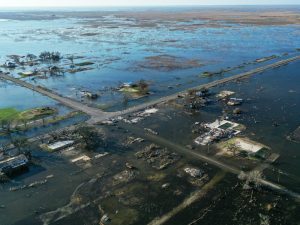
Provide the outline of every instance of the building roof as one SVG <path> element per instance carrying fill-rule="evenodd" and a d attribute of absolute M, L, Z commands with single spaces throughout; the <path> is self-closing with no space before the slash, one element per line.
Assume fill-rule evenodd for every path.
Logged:
<path fill-rule="evenodd" d="M 14 157 L 10 157 L 5 159 L 1 161 L 0 162 L 0 171 L 4 168 L 9 167 L 13 169 L 15 169 L 22 166 L 26 165 L 29 161 L 25 155 L 24 154 L 20 154 L 20 155 Z"/>

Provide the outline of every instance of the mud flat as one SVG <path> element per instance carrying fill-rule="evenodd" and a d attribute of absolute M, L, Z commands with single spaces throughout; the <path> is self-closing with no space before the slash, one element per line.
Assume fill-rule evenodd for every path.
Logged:
<path fill-rule="evenodd" d="M 66 12 L 62 11 L 47 11 L 46 13 L 42 11 L 28 11 L 11 13 L 9 12 L 0 12 L 0 19 L 17 20 L 55 20 L 65 18 L 89 19 L 92 24 L 94 22 L 90 19 L 101 19 L 106 16 L 111 15 L 122 18 L 126 18 L 130 21 L 135 20 L 140 21 L 137 26 L 146 27 L 152 27 L 156 26 L 157 21 L 176 22 L 183 22 L 195 20 L 209 20 L 215 22 L 224 21 L 230 23 L 248 24 L 257 25 L 279 25 L 300 24 L 299 11 L 296 7 L 285 7 L 281 8 L 275 7 L 250 7 L 246 9 L 237 7 L 233 9 L 222 7 L 192 7 L 194 8 L 189 8 L 179 11 L 168 11 L 161 9 L 155 8 L 151 10 L 145 9 L 141 9 L 133 11 L 118 10 L 106 11 L 105 10 L 81 11 Z M 199 24 L 199 27 L 204 25 Z"/>
<path fill-rule="evenodd" d="M 198 60 L 192 59 L 188 59 L 177 57 L 170 55 L 156 55 L 158 56 L 154 56 L 146 57 L 144 61 L 138 63 L 137 67 L 140 68 L 157 70 L 164 71 L 172 71 L 180 69 L 186 69 L 204 66 Z"/>
<path fill-rule="evenodd" d="M 252 11 L 251 9 L 247 11 L 247 10 L 238 9 L 233 10 L 221 8 L 212 10 L 200 8 L 201 9 L 195 9 L 184 12 L 165 12 L 157 10 L 158 11 L 150 11 L 136 12 L 134 13 L 130 12 L 116 13 L 116 15 L 122 17 L 133 18 L 141 20 L 153 20 L 154 17 L 156 20 L 177 22 L 180 21 L 203 20 L 218 21 L 224 21 L 230 23 L 250 24 L 255 25 L 279 25 L 298 24 L 300 23 L 299 12 L 295 9 L 290 8 L 285 10 L 273 8 L 274 9 L 263 9 Z M 199 27 L 204 25 L 200 25 Z"/>

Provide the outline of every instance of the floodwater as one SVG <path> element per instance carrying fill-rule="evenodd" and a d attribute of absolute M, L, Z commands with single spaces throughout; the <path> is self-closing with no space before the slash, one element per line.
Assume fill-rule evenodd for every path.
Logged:
<path fill-rule="evenodd" d="M 183 89 L 248 70 L 272 62 L 246 64 L 242 67 L 223 74 L 206 78 L 198 76 L 205 71 L 214 71 L 247 63 L 266 56 L 277 55 L 280 59 L 295 56 L 300 45 L 299 33 L 300 29 L 299 25 L 251 25 L 226 23 L 220 20 L 214 27 L 207 20 L 174 22 L 166 21 L 155 21 L 150 24 L 115 16 L 108 13 L 96 19 L 75 16 L 37 20 L 33 19 L 23 19 L 11 13 L 10 19 L 0 20 L 0 55 L 1 64 L 6 61 L 6 55 L 32 53 L 37 55 L 43 51 L 59 51 L 64 55 L 71 54 L 84 57 L 83 61 L 94 61 L 93 70 L 44 79 L 25 78 L 36 85 L 43 85 L 65 96 L 83 101 L 78 94 L 82 89 L 101 93 L 101 97 L 94 101 L 86 102 L 110 110 L 116 110 L 176 92 Z M 221 170 L 206 164 L 191 156 L 183 154 L 180 160 L 164 170 L 158 171 L 154 169 L 145 161 L 137 159 L 133 154 L 153 142 L 147 140 L 129 147 L 122 144 L 129 136 L 140 137 L 145 127 L 153 129 L 170 143 L 186 146 L 191 144 L 197 135 L 191 133 L 191 127 L 196 122 L 211 122 L 223 114 L 223 109 L 228 107 L 221 102 L 214 102 L 193 115 L 184 113 L 181 107 L 161 106 L 158 113 L 135 125 L 122 126 L 103 127 L 109 140 L 108 146 L 103 149 L 110 154 L 95 161 L 79 164 L 71 162 L 73 158 L 86 154 L 92 157 L 93 153 L 76 148 L 76 154 L 67 156 L 62 152 L 48 153 L 41 151 L 38 146 L 33 146 L 33 161 L 28 172 L 14 178 L 11 182 L 0 185 L 0 224 L 8 225 L 42 224 L 41 218 L 48 219 L 50 224 L 99 224 L 102 209 L 112 217 L 112 224 L 129 224 L 138 225 L 147 224 L 157 216 L 162 216 L 178 205 L 193 192 L 199 190 L 199 186 L 193 184 L 183 170 L 187 166 L 202 168 L 211 180 Z M 244 80 L 216 87 L 210 90 L 214 94 L 222 90 L 231 90 L 236 92 L 235 96 L 246 100 L 240 107 L 244 113 L 239 116 L 228 115 L 233 121 L 243 124 L 248 128 L 242 134 L 270 147 L 272 152 L 280 154 L 278 161 L 263 172 L 266 179 L 272 180 L 295 192 L 300 193 L 299 143 L 290 142 L 286 137 L 300 125 L 300 90 L 299 61 L 286 66 L 265 72 Z M 299 224 L 299 204 L 292 198 L 263 189 L 244 190 L 242 181 L 238 180 L 235 175 L 226 174 L 224 179 L 201 199 L 176 215 L 167 224 Z M 1 81 L 0 92 L 0 108 L 12 107 L 21 110 L 42 106 L 53 106 L 58 108 L 61 115 L 71 111 L 48 98 L 21 87 Z M 150 81 L 151 96 L 124 104 L 124 95 L 109 88 L 118 87 L 119 83 L 141 80 Z M 146 57 L 165 54 L 189 60 L 198 60 L 201 65 L 190 67 L 161 69 L 161 68 L 140 67 L 147 64 Z M 86 118 L 82 115 L 49 127 L 31 130 L 25 135 L 34 136 L 82 121 Z M 130 181 L 113 184 L 114 176 L 126 170 L 125 162 L 130 162 L 137 167 L 134 178 Z M 46 181 L 34 187 L 11 191 L 10 187 L 21 187 L 37 181 Z M 218 160 L 238 166 L 241 161 L 234 159 L 223 159 Z M 207 147 L 197 147 L 196 151 L 209 155 Z M 202 25 L 192 29 L 182 29 L 195 24 Z M 163 184 L 169 184 L 169 188 L 163 189 Z M 0 141 L 8 141 L 4 137 Z M 12 70 L 12 75 L 18 75 Z"/>
<path fill-rule="evenodd" d="M 166 115 L 162 114 L 150 120 L 142 121 L 141 127 L 148 127 L 157 131 L 169 140 L 177 140 L 175 142 L 184 146 L 191 144 L 197 136 L 191 132 L 192 125 L 196 122 L 212 122 L 221 116 L 227 115 L 231 119 L 236 122 L 245 125 L 247 129 L 243 133 L 243 135 L 268 146 L 272 149 L 272 152 L 281 154 L 274 168 L 273 172 L 269 171 L 265 172 L 275 181 L 278 181 L 278 171 L 280 172 L 279 181 L 285 186 L 297 192 L 300 192 L 299 185 L 300 174 L 299 161 L 299 144 L 288 140 L 288 136 L 299 127 L 300 123 L 299 113 L 300 101 L 300 91 L 299 86 L 300 78 L 299 74 L 300 62 L 295 62 L 286 66 L 268 71 L 237 82 L 233 82 L 213 88 L 210 90 L 214 95 L 224 90 L 234 91 L 235 95 L 232 97 L 242 98 L 245 102 L 239 107 L 244 113 L 239 116 L 235 116 L 230 113 L 236 107 L 231 107 L 227 106 L 221 102 L 213 103 L 205 107 L 198 113 L 189 116 L 182 112 L 181 108 L 170 109 L 166 105 Z M 206 152 L 207 147 L 199 147 L 202 151 Z M 229 113 L 224 114 L 224 110 Z"/>
<path fill-rule="evenodd" d="M 59 112 L 58 110 L 59 115 L 62 115 L 66 113 L 71 111 L 71 110 L 59 104 L 53 100 L 41 95 L 31 90 L 15 85 L 10 82 L 1 82 L 0 90 L 1 100 L 0 104 L 0 108 L 14 108 L 20 111 L 22 111 L 43 106 L 47 106 L 52 107 L 59 108 Z"/>
<path fill-rule="evenodd" d="M 19 111 L 22 111 L 40 107 L 49 107 L 57 109 L 57 113 L 56 116 L 65 116 L 73 111 L 73 110 L 44 96 L 40 94 L 19 86 L 13 84 L 9 82 L 1 82 L 0 87 L 0 93 L 1 99 L 0 104 L 0 108 L 13 108 Z M 52 131 L 81 122 L 87 119 L 88 117 L 84 115 L 79 115 L 59 121 L 55 123 L 50 124 L 47 126 L 41 126 L 30 128 L 27 130 L 14 133 L 10 136 L 11 135 L 0 135 L 0 143 L 4 144 L 11 141 L 12 136 L 24 136 L 31 137 L 44 134 L 48 132 Z"/>
<path fill-rule="evenodd" d="M 300 172 L 299 163 L 299 150 L 300 144 L 291 141 L 286 138 L 300 125 L 299 113 L 300 101 L 299 76 L 300 62 L 295 62 L 286 66 L 268 71 L 237 82 L 233 82 L 210 89 L 212 96 L 224 90 L 230 90 L 236 93 L 233 97 L 242 98 L 245 102 L 239 107 L 244 113 L 236 117 L 231 113 L 234 107 L 227 106 L 222 102 L 214 102 L 202 108 L 199 112 L 191 114 L 184 113 L 183 109 L 177 105 L 167 104 L 161 108 L 159 113 L 139 123 L 140 128 L 146 127 L 158 132 L 159 136 L 181 146 L 193 145 L 194 140 L 198 135 L 192 133 L 192 125 L 197 122 L 212 122 L 224 115 L 224 109 L 228 119 L 246 126 L 246 130 L 242 132 L 242 135 L 267 146 L 271 148 L 271 153 L 276 153 L 280 155 L 276 163 L 264 170 L 263 174 L 265 178 L 281 185 L 292 191 L 299 193 Z M 203 200 L 196 203 L 173 218 L 167 224 L 181 224 L 185 221 L 190 222 L 194 219 L 201 218 L 193 224 L 212 224 L 216 223 L 229 224 L 260 224 L 261 218 L 260 214 L 270 216 L 270 224 L 298 224 L 300 219 L 296 213 L 299 208 L 299 203 L 288 197 L 278 195 L 273 192 L 263 191 L 252 193 L 255 200 L 250 200 L 244 190 L 234 188 L 237 179 L 229 176 L 223 184 L 218 186 L 223 191 L 217 189 Z M 216 157 L 221 161 L 238 168 L 245 169 L 249 166 L 256 167 L 258 162 L 246 162 L 241 158 Z M 195 151 L 213 157 L 214 144 L 208 150 L 207 146 L 198 146 Z M 266 204 L 278 201 L 278 209 L 272 212 L 265 209 Z M 216 199 L 218 195 L 224 196 L 220 199 Z M 243 207 L 244 203 L 248 207 Z"/>
<path fill-rule="evenodd" d="M 212 22 L 208 20 L 186 21 L 176 21 L 160 20 L 140 21 L 124 17 L 118 17 L 106 12 L 101 17 L 93 18 L 73 15 L 41 20 L 34 20 L 32 16 L 24 14 L 24 20 L 19 16 L 10 15 L 11 19 L 1 21 L 0 32 L 0 50 L 1 62 L 5 61 L 7 55 L 25 55 L 29 53 L 38 55 L 41 51 L 59 51 L 63 55 L 83 56 L 82 61 L 89 61 L 96 62 L 92 70 L 71 74 L 67 73 L 62 77 L 52 77 L 48 79 L 34 79 L 35 83 L 45 86 L 65 96 L 81 100 L 79 92 L 85 90 L 100 93 L 101 97 L 96 100 L 86 102 L 108 110 L 115 110 L 175 92 L 197 84 L 208 82 L 208 78 L 200 78 L 198 75 L 205 71 L 217 71 L 224 68 L 237 66 L 248 62 L 252 62 L 256 59 L 273 55 L 281 56 L 286 53 L 294 55 L 300 44 L 299 35 L 300 29 L 299 25 L 268 25 L 264 26 L 256 25 L 234 24 L 222 21 Z M 151 96 L 138 100 L 125 101 L 123 95 L 117 91 L 113 91 L 109 88 L 117 88 L 121 83 L 137 81 L 141 79 L 149 81 Z M 199 65 L 189 66 L 185 65 L 177 68 L 156 68 L 150 67 L 146 57 L 154 57 L 164 55 L 175 57 L 179 60 L 196 60 Z M 248 65 L 245 69 L 249 69 Z"/>

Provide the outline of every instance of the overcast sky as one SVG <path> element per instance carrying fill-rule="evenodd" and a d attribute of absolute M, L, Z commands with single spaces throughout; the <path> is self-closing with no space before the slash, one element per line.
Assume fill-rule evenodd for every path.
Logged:
<path fill-rule="evenodd" d="M 81 6 L 146 6 L 153 5 L 151 6 L 160 5 L 241 5 L 272 4 L 300 4 L 300 0 L 0 0 L 0 7 L 25 7 L 23 6 L 30 7 L 61 7 L 68 6 L 72 7 Z"/>

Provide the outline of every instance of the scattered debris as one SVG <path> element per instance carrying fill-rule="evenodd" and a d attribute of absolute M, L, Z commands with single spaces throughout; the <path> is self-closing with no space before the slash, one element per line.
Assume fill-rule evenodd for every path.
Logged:
<path fill-rule="evenodd" d="M 154 114 L 158 112 L 158 109 L 156 108 L 150 108 L 148 109 L 147 109 L 141 112 L 134 113 L 133 115 L 133 119 L 128 119 L 121 117 L 117 118 L 118 120 L 122 120 L 126 123 L 133 124 L 137 123 L 147 117 L 152 116 L 150 115 Z"/>
<path fill-rule="evenodd" d="M 158 135 L 158 132 L 155 131 L 149 128 L 144 128 L 144 130 L 154 135 Z"/>
<path fill-rule="evenodd" d="M 199 91 L 197 90 L 189 90 L 189 91 L 186 97 L 186 101 L 189 108 L 193 110 L 198 110 L 208 104 L 211 101 L 206 97 L 210 94 L 209 93 L 207 89 L 203 89 Z"/>
<path fill-rule="evenodd" d="M 94 159 L 98 159 L 103 157 L 109 154 L 110 153 L 106 152 L 104 153 L 95 155 L 94 158 Z"/>
<path fill-rule="evenodd" d="M 49 179 L 54 177 L 54 175 L 52 174 L 47 176 L 46 175 L 46 179 Z"/>
<path fill-rule="evenodd" d="M 48 181 L 46 178 L 45 180 L 37 181 L 34 182 L 27 185 L 25 185 L 14 187 L 12 187 L 8 190 L 12 191 L 15 191 L 27 189 L 36 187 L 47 183 Z"/>
<path fill-rule="evenodd" d="M 166 183 L 162 185 L 163 190 L 164 189 L 166 189 L 171 185 L 169 183 Z"/>
<path fill-rule="evenodd" d="M 137 142 L 140 143 L 144 141 L 144 139 L 140 138 L 128 137 L 126 143 L 125 142 L 126 147 L 128 145 L 130 145 Z"/>
<path fill-rule="evenodd" d="M 81 91 L 81 94 L 85 97 L 90 99 L 94 99 L 93 100 L 98 98 L 100 96 L 96 93 L 94 93 L 87 91 Z"/>
<path fill-rule="evenodd" d="M 218 94 L 216 96 L 217 98 L 222 99 L 226 98 L 235 94 L 235 92 L 231 91 L 223 90 L 225 91 L 222 91 Z"/>
<path fill-rule="evenodd" d="M 204 175 L 204 171 L 201 170 L 197 168 L 193 168 L 187 167 L 183 169 L 185 170 L 184 171 L 190 175 L 190 176 L 195 178 L 200 177 L 202 177 Z"/>
<path fill-rule="evenodd" d="M 121 183 L 126 183 L 130 181 L 135 178 L 136 173 L 135 170 L 125 170 L 113 176 L 113 184 L 116 185 L 120 184 Z"/>
<path fill-rule="evenodd" d="M 215 141 L 218 141 L 225 138 L 231 138 L 235 136 L 241 132 L 240 129 L 236 129 L 242 127 L 238 124 L 230 121 L 224 120 L 216 120 L 215 122 L 206 124 L 200 124 L 200 127 L 202 127 L 202 129 L 207 129 L 208 131 L 195 139 L 195 143 L 199 145 L 206 145 L 211 143 Z"/>
<path fill-rule="evenodd" d="M 125 166 L 129 169 L 132 169 L 130 170 L 135 169 L 137 168 L 135 167 L 131 164 L 132 163 L 127 162 L 126 162 Z"/>
<path fill-rule="evenodd" d="M 142 159 L 146 161 L 150 164 L 151 164 L 153 168 L 155 168 L 159 170 L 163 169 L 174 163 L 180 159 L 180 156 L 175 153 L 172 153 L 167 150 L 168 149 L 163 149 L 158 146 L 154 144 L 152 144 L 148 146 L 143 150 L 138 152 L 135 155 L 137 158 Z"/>
<path fill-rule="evenodd" d="M 241 105 L 243 103 L 243 99 L 235 98 L 230 98 L 228 102 L 227 103 L 228 106 L 234 106 Z"/>
<path fill-rule="evenodd" d="M 105 225 L 108 221 L 109 223 L 110 219 L 107 214 L 105 214 L 101 217 L 100 221 L 100 225 L 103 225 L 101 224 Z"/>
<path fill-rule="evenodd" d="M 85 155 L 82 155 L 76 158 L 71 160 L 72 163 L 75 163 L 79 161 L 86 161 L 84 162 L 92 160 L 91 159 L 91 158 Z"/>

